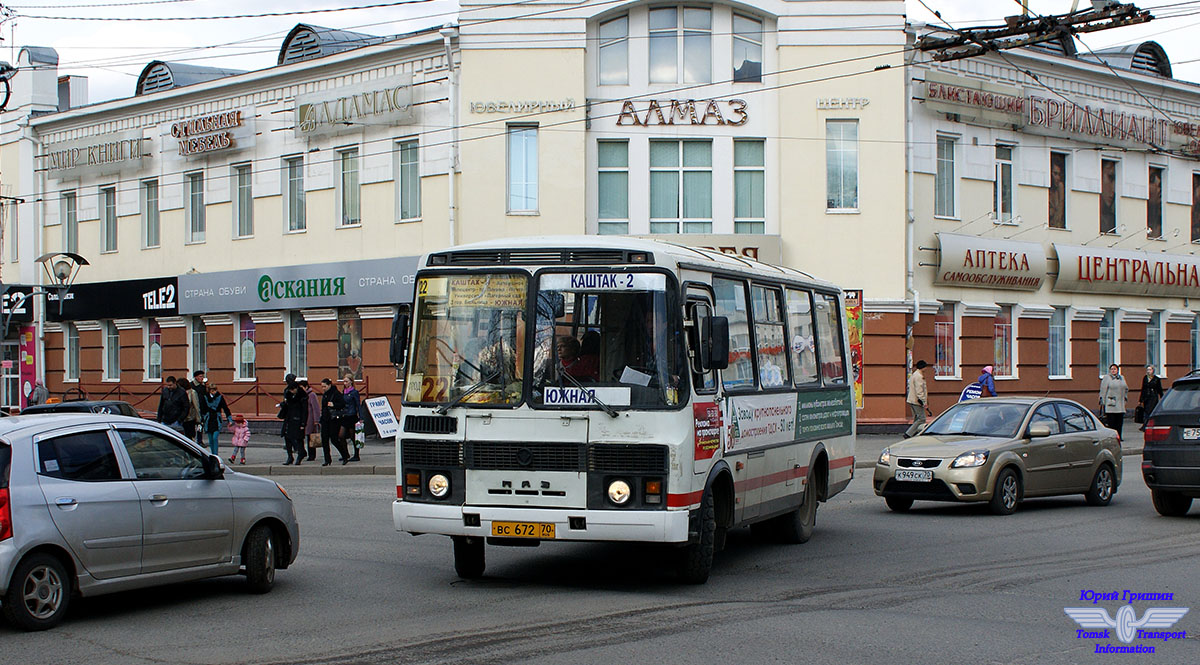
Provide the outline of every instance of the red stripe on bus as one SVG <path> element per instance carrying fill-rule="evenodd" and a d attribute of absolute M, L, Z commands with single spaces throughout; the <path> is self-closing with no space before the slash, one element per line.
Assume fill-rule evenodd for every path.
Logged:
<path fill-rule="evenodd" d="M 667 503 L 668 507 L 688 507 L 699 503 L 703 494 L 703 490 L 698 490 L 693 492 L 680 494 L 668 494 L 668 499 Z"/>
<path fill-rule="evenodd" d="M 757 489 L 806 476 L 809 468 L 805 466 L 776 472 L 753 478 L 749 478 L 735 483 L 735 491 L 744 492 L 748 490 Z M 698 490 L 689 493 L 669 494 L 667 503 L 668 507 L 688 507 L 699 503 L 703 495 L 703 490 Z M 851 466 L 855 463 L 853 455 L 829 461 L 829 468 L 834 469 Z"/>

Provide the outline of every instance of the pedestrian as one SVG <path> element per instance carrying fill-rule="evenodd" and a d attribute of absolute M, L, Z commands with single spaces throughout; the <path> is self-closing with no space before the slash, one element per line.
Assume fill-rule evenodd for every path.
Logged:
<path fill-rule="evenodd" d="M 1123 441 L 1122 429 L 1128 391 L 1128 387 L 1123 377 L 1120 373 L 1118 365 L 1114 363 L 1110 365 L 1109 372 L 1102 380 L 1099 391 L 1099 404 L 1106 426 L 1116 430 L 1119 442 Z"/>
<path fill-rule="evenodd" d="M 993 397 L 997 396 L 996 388 L 993 373 L 993 365 L 983 367 L 981 375 L 976 379 L 981 387 L 981 397 Z"/>
<path fill-rule="evenodd" d="M 31 391 L 27 399 L 28 405 L 32 405 L 45 404 L 50 396 L 47 388 L 46 388 L 42 379 L 36 379 L 34 388 Z"/>
<path fill-rule="evenodd" d="M 188 398 L 188 410 L 182 424 L 184 433 L 189 439 L 195 441 L 197 428 L 200 421 L 198 386 L 189 382 L 186 378 L 179 378 L 178 383 L 179 387 L 183 389 Z"/>
<path fill-rule="evenodd" d="M 234 451 L 229 460 L 230 464 L 234 463 L 240 451 L 241 464 L 246 464 L 246 450 L 250 435 L 250 431 L 247 422 L 242 414 L 236 414 L 233 418 L 231 429 L 232 431 L 232 443 Z"/>
<path fill-rule="evenodd" d="M 1142 413 L 1140 430 L 1145 432 L 1145 423 L 1161 398 L 1164 392 L 1160 378 L 1156 376 L 1156 369 L 1154 365 L 1146 365 L 1146 374 L 1143 378 L 1141 388 L 1138 407 Z"/>
<path fill-rule="evenodd" d="M 188 399 L 186 395 L 179 387 L 175 376 L 168 376 L 164 381 L 156 416 L 157 421 L 181 433 L 183 432 L 182 422 L 188 411 Z"/>
<path fill-rule="evenodd" d="M 360 447 L 356 432 L 356 426 L 360 419 L 360 395 L 354 386 L 353 374 L 347 372 L 343 378 L 343 394 L 345 406 L 341 423 L 343 440 L 347 442 L 347 450 L 353 447 L 353 455 L 349 460 L 355 462 L 361 461 L 359 454 Z"/>
<path fill-rule="evenodd" d="M 307 413 L 304 434 L 308 449 L 307 461 L 315 461 L 317 449 L 321 446 L 321 430 L 320 425 L 321 403 L 320 397 L 310 386 L 307 378 L 301 377 L 296 381 L 307 396 Z"/>
<path fill-rule="evenodd" d="M 288 465 L 293 464 L 293 455 L 295 456 L 294 463 L 300 466 L 307 456 L 306 443 L 304 432 L 307 419 L 308 403 L 307 395 L 303 391 L 298 383 L 293 380 L 285 389 L 284 398 L 279 416 L 283 420 L 282 431 L 287 451 L 287 459 L 284 464 Z"/>
<path fill-rule="evenodd" d="M 217 385 L 210 382 L 207 386 L 207 394 L 205 398 L 206 408 L 202 430 L 207 435 L 209 447 L 213 455 L 219 455 L 219 435 L 222 428 L 222 413 L 227 424 L 231 418 L 231 413 L 225 398 L 220 392 Z"/>
<path fill-rule="evenodd" d="M 926 382 L 922 370 L 929 365 L 923 360 L 918 360 L 909 378 L 906 398 L 912 417 L 912 423 L 903 436 L 909 438 L 918 434 L 922 425 L 926 422 L 927 404 L 928 399 Z"/>
<path fill-rule="evenodd" d="M 192 374 L 192 390 L 190 396 L 194 398 L 197 410 L 196 419 L 196 425 L 193 440 L 201 447 L 206 446 L 206 433 L 201 425 L 206 421 L 207 400 L 207 382 L 206 375 L 204 370 L 195 370 Z"/>
<path fill-rule="evenodd" d="M 345 399 L 343 395 L 333 384 L 330 378 L 324 378 L 321 383 L 323 392 L 321 399 L 321 422 L 322 446 L 324 457 L 323 467 L 331 464 L 330 442 L 336 448 L 340 455 L 339 461 L 344 465 L 349 462 L 349 455 L 344 441 L 340 436 L 341 425 L 340 420 L 345 409 Z"/>

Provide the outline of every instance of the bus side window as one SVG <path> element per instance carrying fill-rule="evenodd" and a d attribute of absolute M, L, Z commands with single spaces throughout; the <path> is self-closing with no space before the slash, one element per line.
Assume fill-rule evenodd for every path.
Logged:
<path fill-rule="evenodd" d="M 782 310 L 778 289 L 754 285 L 752 289 L 752 302 L 754 313 L 757 365 L 759 369 L 759 381 L 762 388 L 782 387 L 791 383 L 785 352 L 786 348 Z"/>
<path fill-rule="evenodd" d="M 815 304 L 820 368 L 820 372 L 825 383 L 846 383 L 844 353 L 843 335 L 842 316 L 835 296 L 818 293 L 814 295 Z"/>
<path fill-rule="evenodd" d="M 755 377 L 750 343 L 749 320 L 745 282 L 740 280 L 713 278 L 713 286 L 715 297 L 715 314 L 728 318 L 729 332 L 729 367 L 722 372 L 722 379 L 726 389 L 752 389 L 755 385 Z"/>
<path fill-rule="evenodd" d="M 700 356 L 704 351 L 700 343 L 700 330 L 704 328 L 712 315 L 711 307 L 706 303 L 700 302 L 692 302 L 689 306 L 689 316 L 688 343 L 691 350 L 689 357 L 695 391 L 697 393 L 714 393 L 716 389 L 716 370 L 703 371 Z"/>
<path fill-rule="evenodd" d="M 814 325 L 810 292 L 789 288 L 786 296 L 789 348 L 796 385 L 815 384 L 820 378 L 817 367 Z"/>

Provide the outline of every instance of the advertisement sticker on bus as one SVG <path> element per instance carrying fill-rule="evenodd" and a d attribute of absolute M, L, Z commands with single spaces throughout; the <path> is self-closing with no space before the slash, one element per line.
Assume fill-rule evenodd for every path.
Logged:
<path fill-rule="evenodd" d="M 523 276 L 491 274 L 487 275 L 453 276 L 449 277 L 450 293 L 449 305 L 453 307 L 524 308 L 526 294 L 526 280 Z M 432 284 L 435 280 L 428 280 Z"/>
<path fill-rule="evenodd" d="M 599 272 L 597 273 L 554 273 L 541 275 L 540 284 L 541 290 L 572 291 L 582 290 L 591 291 L 662 291 L 666 289 L 666 276 L 659 273 L 623 273 Z"/>
<path fill-rule="evenodd" d="M 796 408 L 797 403 L 795 394 L 740 396 L 730 399 L 730 417 L 732 425 L 728 450 L 743 450 L 760 446 L 788 442 L 795 439 Z"/>
<path fill-rule="evenodd" d="M 798 403 L 796 431 L 797 438 L 802 440 L 819 437 L 844 436 L 852 433 L 851 419 L 854 403 L 852 394 L 844 389 L 835 389 L 800 393 L 797 399 Z"/>
<path fill-rule="evenodd" d="M 693 404 L 695 460 L 711 459 L 719 448 L 721 443 L 721 425 L 720 410 L 715 402 L 697 402 Z"/>

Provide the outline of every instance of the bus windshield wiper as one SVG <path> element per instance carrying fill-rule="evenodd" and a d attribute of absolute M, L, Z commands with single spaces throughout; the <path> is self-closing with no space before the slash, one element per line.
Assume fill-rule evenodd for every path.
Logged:
<path fill-rule="evenodd" d="M 603 402 L 598 398 L 580 382 L 574 377 L 566 372 L 564 367 L 560 372 L 560 389 L 561 387 L 561 379 L 565 378 L 577 388 L 581 390 L 590 400 L 602 408 L 610 417 L 616 418 L 620 416 L 617 411 Z"/>
<path fill-rule="evenodd" d="M 487 376 L 482 378 L 464 391 L 460 395 L 450 402 L 435 409 L 435 413 L 439 415 L 445 415 L 449 409 L 458 405 L 467 397 L 477 391 L 486 384 L 489 383 L 500 375 L 500 371 L 498 370 Z"/>

